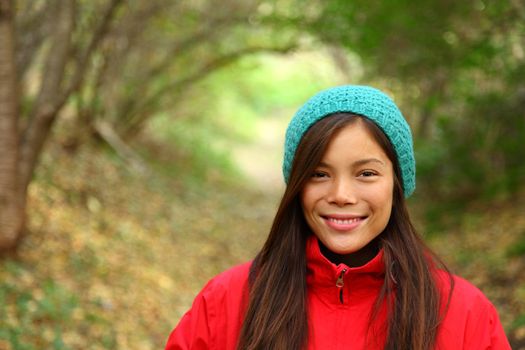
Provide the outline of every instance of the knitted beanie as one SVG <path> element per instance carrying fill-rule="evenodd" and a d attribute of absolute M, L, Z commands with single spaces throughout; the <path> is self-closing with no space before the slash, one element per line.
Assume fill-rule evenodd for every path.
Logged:
<path fill-rule="evenodd" d="M 409 197 L 415 189 L 415 162 L 412 137 L 410 128 L 397 106 L 388 96 L 379 90 L 368 86 L 347 85 L 332 88 L 319 92 L 308 100 L 297 112 L 292 119 L 286 131 L 283 167 L 283 172 L 286 183 L 288 183 L 292 164 L 296 150 L 302 138 L 309 128 L 318 121 L 329 115 L 340 112 L 348 112 L 362 116 L 374 122 L 387 136 L 394 148 L 400 166 L 403 186 L 404 196 Z"/>

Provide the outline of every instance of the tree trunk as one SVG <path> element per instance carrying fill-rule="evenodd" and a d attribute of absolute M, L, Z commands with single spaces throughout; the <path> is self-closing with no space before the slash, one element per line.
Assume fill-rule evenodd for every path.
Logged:
<path fill-rule="evenodd" d="M 14 39 L 14 5 L 12 0 L 0 0 L 0 255 L 14 251 L 23 230 L 25 218 L 25 198 L 19 180 L 19 148 L 19 132 L 18 128 L 19 112 L 19 91 L 17 86 Z"/>
<path fill-rule="evenodd" d="M 44 146 L 45 142 L 60 111 L 64 106 L 71 95 L 78 91 L 82 83 L 91 58 L 100 43 L 107 33 L 117 10 L 124 0 L 111 0 L 102 16 L 101 21 L 95 29 L 86 50 L 76 60 L 76 65 L 68 84 L 64 80 L 67 65 L 72 46 L 72 37 L 75 24 L 75 8 L 78 3 L 74 0 L 63 0 L 57 2 L 57 16 L 55 25 L 51 32 L 53 39 L 52 47 L 48 56 L 44 71 L 44 75 L 40 92 L 34 107 L 29 116 L 29 123 L 23 134 L 23 139 L 21 145 L 20 175 L 22 186 L 25 192 L 31 180 Z"/>
<path fill-rule="evenodd" d="M 20 172 L 20 176 L 22 183 L 22 187 L 25 192 L 31 180 L 44 144 L 57 117 L 58 111 L 64 105 L 57 101 L 60 94 L 67 62 L 69 56 L 71 45 L 71 37 L 74 26 L 74 10 L 75 4 L 74 0 L 57 1 L 56 18 L 51 34 L 53 38 L 53 42 L 44 67 L 44 74 L 40 91 L 32 111 L 29 116 L 29 122 L 23 134 L 23 139 L 21 143 Z"/>

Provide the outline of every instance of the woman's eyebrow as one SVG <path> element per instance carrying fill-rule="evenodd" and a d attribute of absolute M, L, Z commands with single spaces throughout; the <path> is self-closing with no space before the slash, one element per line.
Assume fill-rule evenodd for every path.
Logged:
<path fill-rule="evenodd" d="M 377 158 L 364 158 L 366 159 L 361 159 L 356 161 L 352 163 L 352 166 L 361 166 L 370 163 L 378 163 L 383 166 L 387 165 L 385 163 L 385 162 Z M 325 162 L 321 161 L 318 166 L 321 167 L 331 168 L 330 164 L 329 164 Z"/>
<path fill-rule="evenodd" d="M 368 158 L 364 159 L 358 160 L 353 163 L 354 166 L 358 166 L 363 165 L 369 163 L 378 163 L 383 166 L 387 165 L 385 163 L 385 162 L 377 158 Z"/>

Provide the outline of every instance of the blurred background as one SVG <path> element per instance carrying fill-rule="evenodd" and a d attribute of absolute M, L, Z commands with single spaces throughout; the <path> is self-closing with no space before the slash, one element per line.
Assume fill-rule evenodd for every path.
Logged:
<path fill-rule="evenodd" d="M 221 0 L 168 1 L 160 0 L 0 0 L 0 289 L 0 349 L 162 349 L 169 334 L 207 280 L 223 270 L 252 258 L 264 241 L 283 189 L 280 168 L 285 127 L 295 111 L 307 98 L 320 89 L 339 84 L 370 84 L 386 91 L 396 100 L 414 131 L 418 180 L 416 193 L 409 201 L 413 216 L 426 239 L 455 272 L 478 286 L 495 304 L 514 349 L 525 349 L 525 3 L 520 0 L 492 1 L 457 1 L 439 0 L 374 2 L 359 0 Z"/>

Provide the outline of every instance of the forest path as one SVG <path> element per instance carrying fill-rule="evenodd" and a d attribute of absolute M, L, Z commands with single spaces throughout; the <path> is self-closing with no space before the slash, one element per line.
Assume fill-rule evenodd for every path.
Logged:
<path fill-rule="evenodd" d="M 284 138 L 286 128 L 288 121 L 286 118 L 273 117 L 259 119 L 256 123 L 255 132 L 252 142 L 236 148 L 232 151 L 233 160 L 240 169 L 253 184 L 262 190 L 272 193 L 281 193 L 284 188 L 284 184 L 282 172 L 282 166 Z"/>

